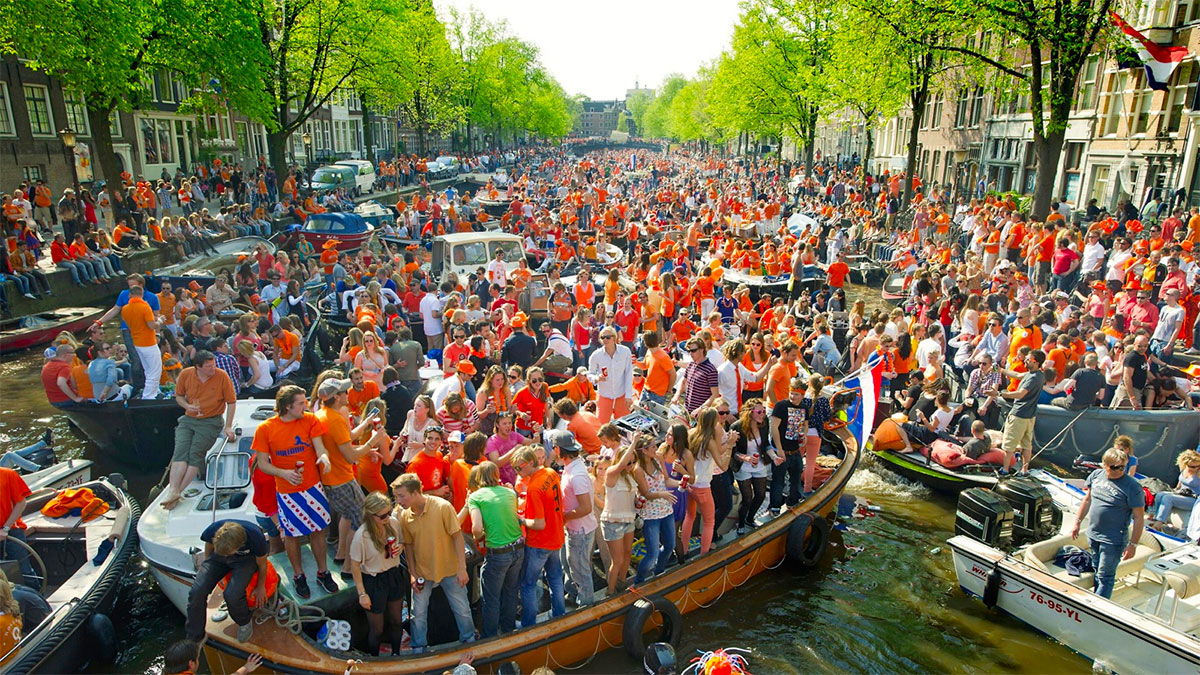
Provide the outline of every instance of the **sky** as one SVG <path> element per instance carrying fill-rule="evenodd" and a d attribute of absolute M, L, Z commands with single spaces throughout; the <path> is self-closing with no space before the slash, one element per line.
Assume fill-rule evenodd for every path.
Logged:
<path fill-rule="evenodd" d="M 643 87 L 657 87 L 671 72 L 693 77 L 701 64 L 715 59 L 728 45 L 738 14 L 738 0 L 602 0 L 585 3 L 557 0 L 495 0 L 485 3 L 478 0 L 434 0 L 439 9 L 454 7 L 464 10 L 474 4 L 490 21 L 506 20 L 512 33 L 539 48 L 543 64 L 570 95 L 582 94 L 592 99 L 624 99 L 626 90 L 638 83 Z"/>

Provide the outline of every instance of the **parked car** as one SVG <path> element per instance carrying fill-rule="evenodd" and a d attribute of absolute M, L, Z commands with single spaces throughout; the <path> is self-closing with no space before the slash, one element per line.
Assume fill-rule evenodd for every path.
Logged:
<path fill-rule="evenodd" d="M 356 189 L 357 182 L 356 171 L 353 167 L 341 165 L 320 166 L 313 172 L 310 183 L 311 190 L 322 191 L 335 190 L 339 188 L 344 188 L 352 192 Z"/>
<path fill-rule="evenodd" d="M 376 178 L 376 172 L 374 167 L 371 162 L 364 160 L 342 160 L 335 163 L 334 166 L 343 166 L 352 168 L 355 172 L 355 195 L 367 194 L 373 191 Z"/>
<path fill-rule="evenodd" d="M 439 161 L 435 160 L 430 160 L 426 162 L 427 170 L 427 180 L 437 180 L 449 177 L 452 175 L 450 168 Z"/>
<path fill-rule="evenodd" d="M 457 175 L 461 170 L 461 164 L 459 158 L 455 156 L 440 156 L 435 160 L 444 166 L 449 168 L 450 175 Z"/>

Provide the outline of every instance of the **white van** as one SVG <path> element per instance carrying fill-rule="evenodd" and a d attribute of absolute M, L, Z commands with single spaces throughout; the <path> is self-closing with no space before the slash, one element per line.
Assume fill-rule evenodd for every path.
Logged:
<path fill-rule="evenodd" d="M 369 194 L 373 192 L 376 176 L 376 172 L 374 166 L 371 162 L 364 160 L 341 160 L 333 164 L 336 166 L 343 166 L 352 168 L 356 171 L 355 182 L 355 195 Z"/>

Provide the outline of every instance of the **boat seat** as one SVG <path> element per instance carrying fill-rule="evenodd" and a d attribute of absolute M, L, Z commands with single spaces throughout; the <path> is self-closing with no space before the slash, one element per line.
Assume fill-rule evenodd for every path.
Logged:
<path fill-rule="evenodd" d="M 1081 588 L 1091 590 L 1094 585 L 1095 572 L 1084 572 L 1077 577 L 1070 574 L 1065 567 L 1054 564 L 1054 560 L 1061 547 L 1073 545 L 1085 550 L 1090 550 L 1090 545 L 1084 533 L 1073 539 L 1065 533 L 1030 545 L 1022 553 L 1023 561 L 1032 567 L 1043 571 L 1061 580 Z M 1148 560 L 1162 550 L 1161 545 L 1152 535 L 1144 532 L 1142 538 L 1137 545 L 1134 556 L 1128 560 L 1123 560 L 1117 565 L 1116 579 L 1140 572 Z"/>

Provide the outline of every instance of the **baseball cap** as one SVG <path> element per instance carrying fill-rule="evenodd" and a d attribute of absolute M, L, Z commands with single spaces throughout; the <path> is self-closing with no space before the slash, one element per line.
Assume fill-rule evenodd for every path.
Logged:
<path fill-rule="evenodd" d="M 557 448 L 565 450 L 573 454 L 577 454 L 583 451 L 572 432 L 565 430 L 555 430 L 548 433 L 548 439 L 552 448 Z"/>
<path fill-rule="evenodd" d="M 455 431 L 450 433 L 447 439 L 448 442 L 463 443 L 465 440 L 465 434 L 461 431 Z"/>
<path fill-rule="evenodd" d="M 327 399 L 339 394 L 347 391 L 351 388 L 352 384 L 349 379 L 335 379 L 325 380 L 318 389 L 318 396 L 322 399 Z"/>

